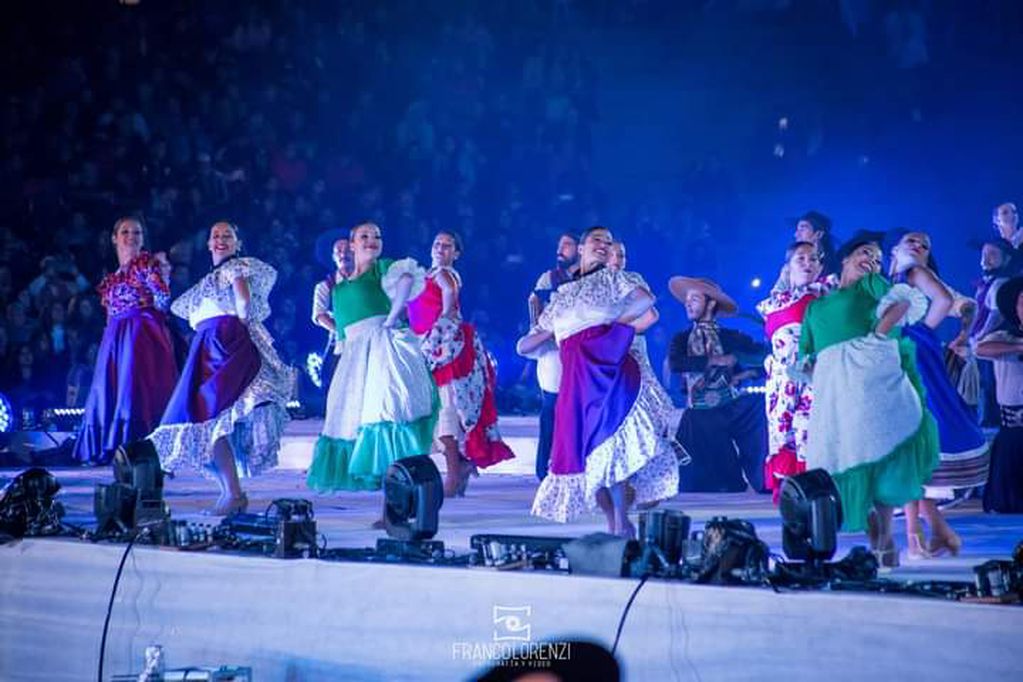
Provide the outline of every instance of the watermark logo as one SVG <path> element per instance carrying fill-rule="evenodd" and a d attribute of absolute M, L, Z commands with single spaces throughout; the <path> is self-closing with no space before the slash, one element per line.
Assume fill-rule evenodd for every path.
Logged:
<path fill-rule="evenodd" d="M 533 615 L 532 606 L 516 606 L 494 605 L 492 609 L 493 630 L 491 641 L 460 641 L 452 643 L 452 658 L 481 664 L 502 661 L 507 665 L 516 665 L 526 667 L 549 667 L 555 661 L 563 661 L 571 659 L 571 645 L 566 642 L 533 642 L 531 619 Z"/>
<path fill-rule="evenodd" d="M 531 626 L 528 621 L 532 614 L 532 606 L 506 606 L 494 605 L 493 610 L 493 622 L 494 626 L 493 641 L 497 642 L 508 641 L 527 642 L 531 641 Z"/>

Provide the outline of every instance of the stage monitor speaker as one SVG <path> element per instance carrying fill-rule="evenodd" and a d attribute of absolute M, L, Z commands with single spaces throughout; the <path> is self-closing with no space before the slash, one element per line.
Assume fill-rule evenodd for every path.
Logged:
<path fill-rule="evenodd" d="M 596 575 L 616 577 L 629 576 L 631 563 L 641 556 L 641 545 L 636 541 L 604 533 L 594 533 L 575 540 L 564 545 L 564 552 L 568 560 L 570 572 L 585 575 Z"/>

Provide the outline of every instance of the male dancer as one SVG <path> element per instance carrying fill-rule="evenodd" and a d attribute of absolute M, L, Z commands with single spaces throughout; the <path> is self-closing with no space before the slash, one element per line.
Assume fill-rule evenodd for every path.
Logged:
<path fill-rule="evenodd" d="M 542 396 L 540 419 L 540 432 L 536 460 L 536 475 L 541 482 L 547 474 L 553 435 L 554 412 L 561 376 L 561 367 L 558 348 L 552 338 L 533 355 L 537 361 L 537 377 Z M 559 238 L 556 254 L 557 262 L 556 267 L 540 275 L 528 300 L 531 330 L 535 326 L 552 293 L 574 276 L 578 268 L 578 240 L 573 234 L 563 233 Z"/>
<path fill-rule="evenodd" d="M 343 340 L 337 332 L 332 311 L 331 293 L 334 285 L 348 279 L 354 269 L 352 255 L 347 238 L 341 238 L 334 242 L 332 249 L 332 259 L 335 265 L 335 271 L 327 276 L 315 286 L 311 316 L 313 323 L 328 331 L 328 339 L 324 354 L 323 364 L 320 375 L 323 379 L 322 392 L 326 394 L 343 346 Z"/>
<path fill-rule="evenodd" d="M 743 377 L 756 375 L 760 370 L 742 371 L 740 359 L 745 359 L 747 365 L 761 368 L 766 349 L 741 332 L 719 327 L 716 316 L 737 312 L 736 303 L 716 283 L 702 278 L 674 277 L 669 281 L 669 290 L 684 306 L 692 327 L 676 335 L 671 343 L 668 360 L 671 372 L 683 374 L 688 391 L 687 406 L 678 429 L 677 439 L 693 459 L 679 488 L 688 492 L 742 492 L 748 483 L 757 492 L 764 492 L 763 467 L 767 449 L 767 424 L 762 396 L 738 393 L 736 386 Z"/>

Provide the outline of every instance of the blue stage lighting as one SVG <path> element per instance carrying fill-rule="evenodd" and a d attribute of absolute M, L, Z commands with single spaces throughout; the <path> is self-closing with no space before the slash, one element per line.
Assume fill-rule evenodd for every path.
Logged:
<path fill-rule="evenodd" d="M 322 356 L 315 352 L 311 352 L 307 355 L 306 362 L 306 370 L 309 377 L 315 387 L 319 389 L 323 387 L 322 376 L 322 371 L 324 360 Z"/>
<path fill-rule="evenodd" d="M 14 424 L 14 412 L 13 407 L 6 395 L 0 392 L 0 433 L 7 433 L 13 430 Z"/>

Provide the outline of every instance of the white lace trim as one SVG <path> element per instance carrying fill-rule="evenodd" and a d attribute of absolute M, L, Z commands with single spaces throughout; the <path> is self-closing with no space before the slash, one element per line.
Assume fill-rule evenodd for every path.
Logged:
<path fill-rule="evenodd" d="M 589 454 L 584 473 L 566 475 L 548 474 L 538 489 L 532 508 L 532 514 L 560 522 L 567 522 L 596 507 L 596 494 L 599 489 L 625 481 L 635 490 L 635 504 L 671 498 L 677 494 L 679 485 L 678 460 L 662 430 L 671 417 L 662 413 L 666 408 L 653 383 L 656 379 L 642 371 L 642 382 L 637 399 L 619 429 Z"/>
<path fill-rule="evenodd" d="M 879 320 L 891 306 L 903 302 L 909 303 L 909 308 L 904 316 L 897 324 L 903 324 L 910 325 L 915 323 L 926 315 L 928 307 L 928 299 L 924 294 L 915 288 L 905 283 L 899 283 L 892 286 L 879 302 L 876 309 L 875 315 Z"/>
<path fill-rule="evenodd" d="M 413 258 L 404 258 L 391 263 L 386 272 L 381 277 L 381 288 L 392 301 L 397 293 L 398 282 L 403 275 L 412 275 L 413 283 L 408 298 L 409 302 L 419 296 L 425 288 L 426 272 Z"/>
<path fill-rule="evenodd" d="M 173 470 L 183 465 L 196 469 L 206 475 L 213 456 L 213 445 L 220 437 L 231 436 L 239 466 L 239 474 L 245 476 L 254 475 L 265 469 L 276 466 L 281 435 L 289 418 L 285 406 L 292 394 L 294 383 L 294 370 L 282 363 L 270 344 L 270 335 L 260 323 L 252 322 L 249 327 L 250 334 L 261 356 L 261 366 L 256 376 L 232 405 L 215 418 L 199 423 L 185 423 L 159 426 L 148 438 L 152 441 L 166 470 Z M 235 430 L 244 423 L 249 428 Z"/>

